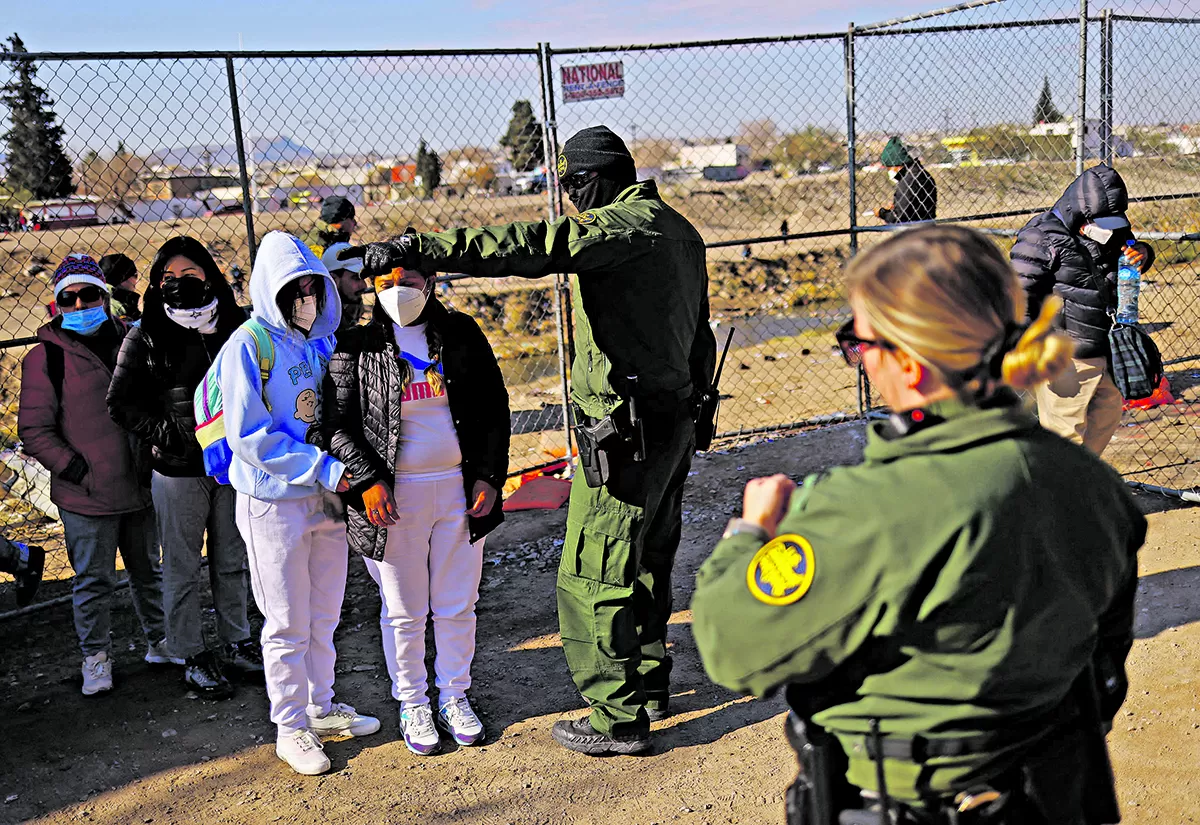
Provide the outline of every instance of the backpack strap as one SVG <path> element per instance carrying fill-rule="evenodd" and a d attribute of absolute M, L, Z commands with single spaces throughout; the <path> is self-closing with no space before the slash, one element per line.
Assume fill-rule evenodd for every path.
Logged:
<path fill-rule="evenodd" d="M 267 411 L 271 412 L 271 406 L 267 396 L 267 383 L 274 365 L 275 357 L 274 343 L 265 327 L 258 321 L 251 319 L 244 323 L 244 327 L 251 333 L 256 349 L 256 359 L 258 363 L 262 388 L 262 398 Z"/>

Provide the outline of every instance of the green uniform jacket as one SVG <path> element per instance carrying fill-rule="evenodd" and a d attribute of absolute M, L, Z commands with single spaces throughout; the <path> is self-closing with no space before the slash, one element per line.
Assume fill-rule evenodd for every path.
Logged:
<path fill-rule="evenodd" d="M 874 769 L 861 746 L 871 718 L 879 718 L 884 736 L 965 736 L 1008 730 L 1054 709 L 1090 661 L 1098 668 L 1109 720 L 1124 697 L 1124 660 L 1131 645 L 1137 552 L 1147 525 L 1118 475 L 1090 453 L 1044 430 L 1007 392 L 986 409 L 945 401 L 929 410 L 947 420 L 892 441 L 883 437 L 884 422 L 871 425 L 862 464 L 808 477 L 794 495 L 773 546 L 743 533 L 722 540 L 698 573 L 693 608 L 695 638 L 711 679 L 733 689 L 762 696 L 788 683 L 789 694 L 812 699 L 814 721 L 838 736 L 850 759 L 849 782 L 873 790 Z M 959 791 L 1008 767 L 1022 750 L 1011 743 L 1007 749 L 928 761 L 922 785 L 938 795 Z M 916 800 L 919 765 L 887 759 L 888 791 L 900 799 Z"/>
<path fill-rule="evenodd" d="M 534 278 L 553 273 L 572 273 L 576 353 L 571 373 L 572 397 L 587 415 L 598 418 L 613 412 L 625 394 L 625 376 L 637 375 L 639 395 L 651 401 L 682 401 L 711 380 L 715 359 L 715 341 L 708 323 L 707 276 L 703 238 L 685 218 L 660 199 L 655 183 L 647 180 L 623 190 L 613 204 L 555 221 L 529 222 L 417 235 L 416 244 L 423 270 L 457 271 L 488 277 L 517 276 Z"/>

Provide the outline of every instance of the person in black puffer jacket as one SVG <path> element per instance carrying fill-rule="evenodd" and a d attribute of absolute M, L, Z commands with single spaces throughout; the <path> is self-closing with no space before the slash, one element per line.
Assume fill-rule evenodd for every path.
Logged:
<path fill-rule="evenodd" d="M 1027 314 L 1030 319 L 1037 317 L 1044 299 L 1053 294 L 1064 300 L 1059 322 L 1077 344 L 1073 364 L 1049 384 L 1039 387 L 1036 393 L 1039 420 L 1046 428 L 1099 454 L 1105 449 L 1120 423 L 1123 400 L 1111 376 L 1108 334 L 1116 307 L 1116 268 L 1126 243 L 1134 237 L 1125 214 L 1129 200 L 1122 176 L 1106 165 L 1090 168 L 1069 185 L 1052 209 L 1031 219 L 1019 233 L 1009 256 L 1027 295 Z M 1145 273 L 1153 263 L 1154 251 L 1147 243 L 1136 242 L 1130 255 Z"/>
<path fill-rule="evenodd" d="M 380 587 L 384 652 L 393 681 L 393 695 L 400 703 L 400 730 L 409 749 L 421 756 L 438 750 L 439 740 L 427 692 L 424 646 L 426 618 L 432 612 L 437 653 L 435 663 L 439 701 L 437 721 L 461 746 L 480 743 L 484 731 L 466 696 L 475 644 L 475 609 L 482 566 L 482 538 L 503 520 L 499 494 L 507 474 L 510 418 L 506 388 L 490 344 L 471 316 L 447 309 L 432 296 L 433 279 L 405 269 L 401 278 L 390 272 L 375 279 L 376 307 L 370 324 L 341 333 L 325 379 L 323 433 L 330 453 L 344 463 L 354 486 L 347 495 L 348 545 L 363 556 L 369 573 Z"/>
<path fill-rule="evenodd" d="M 122 345 L 106 399 L 113 421 L 151 444 L 154 471 L 151 487 L 163 552 L 164 596 L 168 645 L 173 657 L 184 662 L 184 683 L 209 699 L 233 695 L 220 662 L 260 679 L 263 671 L 260 648 L 252 638 L 247 616 L 248 574 L 246 549 L 235 521 L 235 492 L 207 476 L 195 430 L 193 395 L 224 343 L 246 318 L 216 262 L 201 243 L 184 235 L 166 241 L 151 264 L 141 326 L 132 330 Z M 220 658 L 204 646 L 199 585 L 200 564 L 206 529 L 210 579 L 216 613 L 216 633 L 223 644 Z"/>

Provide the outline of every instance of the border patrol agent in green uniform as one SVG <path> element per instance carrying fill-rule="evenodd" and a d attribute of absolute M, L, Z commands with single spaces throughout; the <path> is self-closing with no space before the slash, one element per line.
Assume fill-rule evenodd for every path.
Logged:
<path fill-rule="evenodd" d="M 579 214 L 554 220 L 412 235 L 350 251 L 363 257 L 367 274 L 395 268 L 459 271 L 485 277 L 535 276 L 572 272 L 576 351 L 571 374 L 571 394 L 582 472 L 571 488 L 566 538 L 558 578 L 558 609 L 563 648 L 576 685 L 591 707 L 590 717 L 554 725 L 553 737 L 565 747 L 589 754 L 642 752 L 650 748 L 649 716 L 666 716 L 671 662 L 666 649 L 666 625 L 671 612 L 671 573 L 681 531 L 683 490 L 695 448 L 694 409 L 714 370 L 715 342 L 709 323 L 704 239 L 685 218 L 662 201 L 653 181 L 637 182 L 633 158 L 619 137 L 602 125 L 582 130 L 565 143 L 557 162 L 559 177 Z"/>
<path fill-rule="evenodd" d="M 848 364 L 862 364 L 896 415 L 869 425 L 863 463 L 810 476 L 798 487 L 783 475 L 749 482 L 744 508 L 698 573 L 692 608 L 696 641 L 709 675 L 722 686 L 763 697 L 784 686 L 791 709 L 787 733 L 800 758 L 800 775 L 788 794 L 789 824 L 882 823 L 879 807 L 888 807 L 899 821 L 948 825 L 1090 825 L 1120 821 L 1103 735 L 1125 696 L 1124 662 L 1132 642 L 1136 557 L 1147 525 L 1118 475 L 1090 453 L 1041 428 L 1008 387 L 1038 383 L 1064 364 L 1073 346 L 1052 328 L 1057 303 L 1028 328 L 1015 324 L 1025 313 L 1015 276 L 990 241 L 959 227 L 908 231 L 856 259 L 848 276 L 854 318 L 838 334 Z M 923 295 L 889 312 L 883 301 Z"/>

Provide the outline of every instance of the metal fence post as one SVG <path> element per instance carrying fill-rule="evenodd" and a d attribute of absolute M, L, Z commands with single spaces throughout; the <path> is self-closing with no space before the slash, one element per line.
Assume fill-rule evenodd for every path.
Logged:
<path fill-rule="evenodd" d="M 554 119 L 554 90 L 549 43 L 538 43 L 539 74 L 543 113 L 544 149 L 549 220 L 554 220 L 561 216 L 561 202 L 556 195 L 559 185 L 556 161 L 558 152 L 556 131 Z M 568 280 L 563 274 L 555 274 L 554 279 L 554 308 L 556 323 L 557 351 L 563 414 L 562 422 L 566 458 L 569 473 L 572 451 L 569 385 L 568 381 L 569 367 L 566 341 Z"/>
<path fill-rule="evenodd" d="M 855 28 L 853 21 L 849 25 L 844 45 L 846 110 L 847 120 L 847 161 L 849 194 L 849 241 L 851 257 L 857 253 L 858 241 L 856 229 L 857 225 L 856 160 L 856 105 L 854 40 Z"/>
<path fill-rule="evenodd" d="M 252 268 L 256 255 L 256 242 L 254 228 L 249 178 L 238 99 L 236 81 L 232 56 L 226 55 L 225 60 L 236 149 L 238 159 L 240 180 L 243 197 L 243 212 L 245 217 L 250 263 Z"/>
<path fill-rule="evenodd" d="M 1086 152 L 1086 130 L 1087 64 L 1088 34 L 1088 0 L 1080 0 L 1079 64 L 1076 127 L 1075 170 L 1076 176 L 1081 175 L 1084 170 L 1084 164 Z"/>
<path fill-rule="evenodd" d="M 1113 26 L 1111 8 L 1105 8 L 1102 13 L 1101 34 L 1101 112 L 1100 133 L 1102 162 L 1112 167 L 1114 156 L 1112 135 L 1113 119 Z"/>

